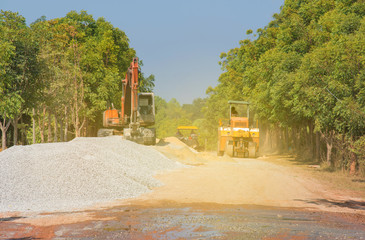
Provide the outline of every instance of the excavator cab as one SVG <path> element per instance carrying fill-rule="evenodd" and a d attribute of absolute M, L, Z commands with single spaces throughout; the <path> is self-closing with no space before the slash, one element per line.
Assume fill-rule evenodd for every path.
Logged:
<path fill-rule="evenodd" d="M 242 101 L 229 101 L 229 117 L 228 125 L 225 120 L 220 120 L 218 131 L 218 149 L 217 153 L 220 157 L 225 153 L 232 157 L 256 157 L 258 153 L 259 147 L 259 132 L 258 125 L 257 121 L 255 127 L 253 119 L 250 119 L 250 103 Z"/>
<path fill-rule="evenodd" d="M 154 124 L 155 122 L 155 113 L 154 94 L 152 93 L 139 93 L 138 96 L 138 102 L 137 119 L 141 126 L 150 126 Z"/>

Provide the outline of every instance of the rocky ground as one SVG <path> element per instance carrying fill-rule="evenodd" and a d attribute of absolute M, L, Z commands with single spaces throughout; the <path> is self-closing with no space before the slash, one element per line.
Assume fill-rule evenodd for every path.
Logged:
<path fill-rule="evenodd" d="M 77 138 L 69 142 L 38 144 L 23 146 L 14 146 L 0 153 L 0 212 L 9 211 L 67 211 L 84 207 L 97 203 L 136 197 L 163 184 L 152 176 L 159 172 L 184 167 L 181 163 L 168 159 L 154 148 L 141 145 L 123 139 L 119 135 L 105 138 Z"/>
<path fill-rule="evenodd" d="M 163 153 L 173 165 L 158 173 L 155 180 L 162 183 L 152 187 L 152 191 L 145 191 L 132 198 L 124 199 L 116 198 L 108 202 L 102 201 L 75 211 L 31 212 L 2 212 L 0 216 L 0 238 L 11 239 L 26 238 L 55 239 L 67 239 L 71 238 L 86 239 L 227 239 L 365 239 L 365 200 L 362 192 L 344 192 L 329 188 L 295 166 L 277 164 L 278 160 L 285 161 L 284 157 L 279 156 L 254 159 L 246 159 L 223 157 L 218 157 L 213 153 L 199 153 L 192 150 L 175 138 L 167 138 L 154 147 L 141 147 Z M 183 168 L 178 164 L 184 164 Z"/>

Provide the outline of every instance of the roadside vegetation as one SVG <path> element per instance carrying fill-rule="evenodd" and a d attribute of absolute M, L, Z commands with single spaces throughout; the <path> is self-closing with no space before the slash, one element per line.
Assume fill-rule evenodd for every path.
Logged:
<path fill-rule="evenodd" d="M 207 89 L 208 96 L 205 119 L 208 127 L 215 130 L 219 119 L 227 116 L 227 100 L 246 100 L 251 102 L 256 117 L 260 122 L 261 151 L 270 152 L 293 152 L 322 163 L 328 168 L 337 169 L 365 174 L 365 36 L 365 1 L 325 0 L 306 1 L 298 0 L 286 0 L 280 11 L 266 27 L 256 30 L 255 35 L 252 30 L 247 30 L 247 39 L 240 41 L 238 47 L 221 54 L 221 66 L 225 72 L 220 76 L 218 85 Z M 210 144 L 215 145 L 216 131 L 211 131 Z"/>
<path fill-rule="evenodd" d="M 129 40 L 125 33 L 108 22 L 103 18 L 95 19 L 84 11 L 79 13 L 72 11 L 62 18 L 47 20 L 43 16 L 27 27 L 25 18 L 16 13 L 8 11 L 0 11 L 0 127 L 2 138 L 2 149 L 6 148 L 8 139 L 9 145 L 64 141 L 70 140 L 75 137 L 95 135 L 98 128 L 102 123 L 102 111 L 110 107 L 120 108 L 121 82 L 130 63 L 137 52 L 129 46 Z M 151 91 L 154 86 L 154 75 L 145 78 L 140 72 L 141 86 L 143 91 Z"/>
<path fill-rule="evenodd" d="M 174 135 L 178 125 L 196 125 L 200 130 L 200 140 L 211 150 L 216 150 L 218 121 L 228 117 L 228 100 L 242 100 L 251 102 L 252 113 L 260 125 L 260 153 L 294 153 L 301 159 L 319 164 L 329 171 L 339 170 L 365 176 L 365 0 L 286 0 L 279 13 L 273 15 L 273 20 L 265 27 L 255 30 L 247 30 L 245 37 L 237 47 L 221 54 L 221 66 L 223 71 L 216 86 L 207 88 L 205 99 L 195 99 L 193 103 L 181 105 L 174 99 L 168 101 L 156 96 L 156 121 L 157 137 L 162 138 Z M 113 104 L 117 109 L 120 104 L 121 81 L 131 59 L 137 54 L 129 45 L 129 41 L 124 32 L 114 27 L 103 18 L 95 20 L 85 12 L 70 12 L 64 18 L 47 20 L 43 17 L 27 27 L 24 18 L 16 13 L 2 11 L 0 15 L 0 126 L 3 148 L 7 139 L 13 144 L 20 143 L 65 141 L 78 136 L 94 136 L 101 123 L 102 111 Z M 154 84 L 154 75 L 145 78 L 141 72 L 142 84 L 146 91 L 152 91 Z M 9 127 L 12 134 L 7 136 Z"/>
<path fill-rule="evenodd" d="M 199 108 L 206 115 L 199 120 L 192 118 L 200 128 L 202 141 L 206 139 L 211 150 L 216 150 L 218 121 L 229 116 L 228 100 L 242 100 L 251 102 L 251 108 L 260 124 L 260 148 L 262 154 L 273 153 L 286 153 L 297 154 L 298 159 L 322 164 L 322 169 L 329 171 L 339 170 L 365 176 L 365 22 L 365 1 L 323 0 L 308 1 L 294 0 L 286 0 L 280 11 L 268 25 L 255 31 L 247 30 L 245 39 L 239 42 L 238 47 L 221 54 L 221 67 L 224 72 L 219 78 L 218 86 L 207 88 L 207 98 L 202 100 L 205 104 Z"/>

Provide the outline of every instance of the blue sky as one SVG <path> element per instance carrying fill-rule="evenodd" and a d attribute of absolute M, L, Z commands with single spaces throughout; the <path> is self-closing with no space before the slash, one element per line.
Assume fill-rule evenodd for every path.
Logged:
<path fill-rule="evenodd" d="M 222 72 L 218 64 L 220 53 L 238 46 L 238 41 L 245 38 L 247 29 L 256 29 L 265 27 L 272 19 L 272 14 L 280 12 L 280 6 L 284 4 L 284 0 L 198 0 L 182 0 L 178 1 L 172 0 L 144 0 L 128 1 L 106 0 L 102 1 L 86 0 L 31 0 L 0 0 L 0 9 L 18 12 L 26 18 L 28 25 L 43 15 L 48 19 L 63 17 L 71 10 L 85 10 L 96 19 L 102 17 L 125 32 L 130 40 L 130 44 L 137 52 L 138 57 L 142 59 L 144 63 L 142 70 L 147 77 L 150 73 L 155 75 L 155 93 L 168 101 L 172 98 L 176 98 L 181 103 L 190 103 L 196 98 L 206 96 L 205 91 L 208 87 L 217 85 L 219 76 Z"/>

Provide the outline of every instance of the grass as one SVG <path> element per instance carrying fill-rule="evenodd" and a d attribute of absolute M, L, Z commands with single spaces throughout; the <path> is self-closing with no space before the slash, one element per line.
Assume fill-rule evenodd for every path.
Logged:
<path fill-rule="evenodd" d="M 362 175 L 357 175 L 351 176 L 348 171 L 343 171 L 335 169 L 319 163 L 309 158 L 298 158 L 293 155 L 277 155 L 275 156 L 269 156 L 265 158 L 262 158 L 262 160 L 272 162 L 284 166 L 291 166 L 302 173 L 317 180 L 331 189 L 339 191 L 350 192 L 352 196 L 357 197 L 365 197 L 365 179 Z"/>
<path fill-rule="evenodd" d="M 328 171 L 328 169 L 324 168 L 325 169 L 321 169 L 314 171 L 312 171 L 312 175 L 321 182 L 325 184 L 333 189 L 343 191 L 349 191 L 353 192 L 360 197 L 365 197 L 365 178 L 358 176 L 352 176 L 347 172 L 345 172 L 337 170 L 329 169 L 332 171 Z"/>

